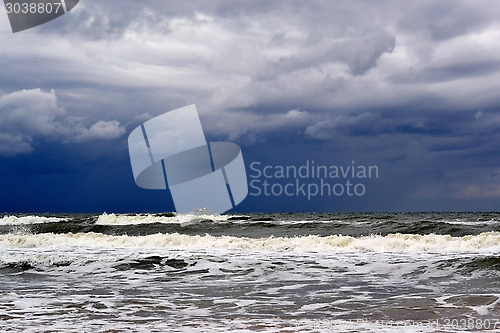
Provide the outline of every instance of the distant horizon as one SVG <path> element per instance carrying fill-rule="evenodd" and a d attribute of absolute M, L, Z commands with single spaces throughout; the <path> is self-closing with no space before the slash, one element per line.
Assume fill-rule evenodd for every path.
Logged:
<path fill-rule="evenodd" d="M 362 214 L 395 214 L 393 215 L 402 214 L 500 214 L 500 211 L 391 211 L 336 211 L 338 212 L 330 211 L 319 212 L 297 211 L 293 212 L 289 211 L 261 212 L 239 211 L 233 212 L 229 211 L 224 213 L 218 214 L 207 213 L 198 215 L 229 215 L 239 216 L 247 214 L 265 215 L 268 214 L 323 214 L 331 215 Z M 15 211 L 10 212 L 1 212 L 0 215 L 21 215 L 36 214 L 41 216 L 44 215 L 56 215 L 60 214 L 62 215 L 66 214 L 71 215 L 100 215 L 105 214 L 112 215 L 110 214 L 127 215 L 143 215 L 148 214 L 159 215 L 163 214 L 184 215 L 197 215 L 196 213 L 180 213 L 169 211 L 152 211 L 134 212 L 130 211 L 128 212 L 124 211 L 116 212 L 118 211 L 86 212 L 64 212 L 60 211 L 44 212 L 13 212 Z"/>

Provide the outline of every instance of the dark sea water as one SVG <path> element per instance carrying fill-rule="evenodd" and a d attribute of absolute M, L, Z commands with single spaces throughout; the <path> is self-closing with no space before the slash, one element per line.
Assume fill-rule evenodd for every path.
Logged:
<path fill-rule="evenodd" d="M 500 213 L 338 214 L 179 215 L 168 213 L 164 214 L 39 215 L 0 214 L 0 329 L 9 332 L 395 332 L 442 332 L 475 331 L 500 332 Z"/>

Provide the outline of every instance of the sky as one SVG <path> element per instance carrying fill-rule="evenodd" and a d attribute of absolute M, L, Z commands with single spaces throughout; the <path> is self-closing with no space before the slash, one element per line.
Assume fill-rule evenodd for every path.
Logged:
<path fill-rule="evenodd" d="M 0 5 L 0 212 L 162 212 L 175 210 L 169 191 L 145 190 L 135 185 L 126 141 L 131 131 L 145 121 L 173 109 L 196 104 L 207 141 L 229 141 L 241 146 L 249 182 L 256 179 L 248 197 L 231 212 L 499 211 L 500 202 L 500 1 L 483 1 L 248 1 L 82 0 L 71 12 L 36 28 L 12 34 L 5 8 Z M 254 169 L 299 166 L 312 163 L 328 167 L 377 166 L 377 177 L 359 179 L 279 178 L 273 173 L 268 180 Z M 342 186 L 348 181 L 362 185 L 363 195 L 315 195 L 309 198 L 298 190 L 291 195 L 277 194 L 287 184 L 320 184 L 321 180 Z M 255 193 L 265 180 L 276 185 L 274 194 Z"/>

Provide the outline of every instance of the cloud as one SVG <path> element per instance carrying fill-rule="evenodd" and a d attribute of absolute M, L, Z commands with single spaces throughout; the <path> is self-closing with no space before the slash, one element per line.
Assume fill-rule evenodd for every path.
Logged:
<path fill-rule="evenodd" d="M 316 41 L 311 41 L 305 38 L 296 45 L 291 44 L 297 48 L 289 55 L 283 56 L 262 66 L 261 71 L 260 78 L 265 79 L 270 79 L 279 75 L 309 69 L 315 69 L 330 63 L 338 63 L 347 65 L 348 69 L 348 73 L 355 75 L 361 75 L 370 69 L 376 66 L 376 63 L 382 54 L 393 52 L 395 45 L 395 37 L 386 32 L 382 30 L 374 32 L 369 33 L 363 32 L 358 36 L 345 40 L 340 41 L 334 38 L 323 39 Z M 280 47 L 286 46 L 286 40 L 290 43 L 290 39 L 285 39 L 285 35 L 281 35 Z"/>
<path fill-rule="evenodd" d="M 293 109 L 282 113 L 263 114 L 259 114 L 241 111 L 237 112 L 230 112 L 221 117 L 211 117 L 205 118 L 204 126 L 209 134 L 225 136 L 229 140 L 234 140 L 238 138 L 250 138 L 249 143 L 255 141 L 256 136 L 270 134 L 278 132 L 288 131 L 292 129 L 301 130 L 308 124 L 314 121 L 309 112 L 298 109 Z"/>
<path fill-rule="evenodd" d="M 441 41 L 454 38 L 458 36 L 466 34 L 472 31 L 479 30 L 486 27 L 498 17 L 499 9 L 498 5 L 493 3 L 483 6 L 477 5 L 477 2 L 468 0 L 460 2 L 458 6 L 456 1 L 448 0 L 437 2 L 427 0 L 409 5 L 405 4 L 398 4 L 408 14 L 400 17 L 398 26 L 405 30 L 424 34 L 430 38 L 437 41 Z"/>
<path fill-rule="evenodd" d="M 37 89 L 31 90 L 23 90 L 0 96 L 0 128 L 6 132 L 23 134 L 28 133 L 34 135 L 48 135 L 59 134 L 65 130 L 56 119 L 65 115 L 65 110 L 57 105 L 57 98 L 54 89 L 47 93 Z"/>
<path fill-rule="evenodd" d="M 410 207 L 412 200 L 440 203 L 454 192 L 463 194 L 455 199 L 480 199 L 480 192 L 498 193 L 480 175 L 489 175 L 500 166 L 500 94 L 500 24 L 500 3 L 479 4 L 475 1 L 423 0 L 410 3 L 390 0 L 378 1 L 236 1 L 84 0 L 67 15 L 26 33 L 0 35 L 0 85 L 3 104 L 0 108 L 0 155 L 24 154 L 43 148 L 40 142 L 52 140 L 71 144 L 118 138 L 124 135 L 125 130 L 166 111 L 196 103 L 208 140 L 212 136 L 240 140 L 245 144 L 265 142 L 258 151 L 264 155 L 284 158 L 314 154 L 324 159 L 350 160 L 354 158 L 380 164 L 387 186 L 386 208 L 393 209 L 398 201 L 401 208 Z M 419 187 L 422 196 L 411 198 L 413 187 Z M 272 152 L 269 146 L 287 143 Z M 126 161 L 126 148 L 123 144 L 122 156 Z M 481 171 L 468 172 L 481 165 Z M 444 175 L 452 169 L 454 177 Z M 443 191 L 432 191 L 436 185 Z M 27 86 L 41 89 L 24 90 Z"/>
<path fill-rule="evenodd" d="M 1 81 L 5 85 L 24 82 L 33 85 L 32 77 L 45 77 L 44 89 L 56 88 L 61 96 L 80 95 L 86 104 L 96 103 L 87 109 L 76 109 L 79 116 L 89 115 L 96 118 L 98 111 L 104 109 L 132 120 L 139 113 L 149 112 L 153 115 L 166 110 L 194 103 L 222 116 L 237 109 L 258 110 L 273 104 L 279 111 L 296 107 L 303 109 L 340 114 L 347 112 L 363 112 L 356 108 L 391 107 L 431 99 L 460 106 L 477 104 L 490 105 L 500 99 L 494 94 L 500 87 L 492 74 L 499 68 L 498 28 L 494 25 L 500 6 L 493 5 L 487 10 L 467 1 L 462 3 L 421 1 L 409 8 L 393 1 L 364 3 L 362 12 L 356 2 L 341 3 L 314 1 L 306 5 L 298 1 L 268 3 L 263 1 L 241 2 L 233 6 L 224 1 L 194 1 L 189 3 L 152 1 L 136 2 L 127 0 L 106 2 L 89 0 L 81 3 L 68 15 L 43 26 L 31 34 L 18 35 L 16 43 L 8 42 L 10 35 L 0 36 L 0 41 L 11 46 L 0 50 L 0 58 L 11 64 L 21 63 L 23 68 L 4 65 Z M 436 20 L 441 14 L 454 13 L 446 20 Z M 145 105 L 155 110 L 139 110 Z"/>
<path fill-rule="evenodd" d="M 154 117 L 150 114 L 151 113 L 146 112 L 144 113 L 143 113 L 134 117 L 134 120 L 144 122 Z"/>
<path fill-rule="evenodd" d="M 328 139 L 333 138 L 341 132 L 341 134 L 364 135 L 373 134 L 381 131 L 380 124 L 381 114 L 367 112 L 360 114 L 341 115 L 331 118 L 333 119 L 322 120 L 306 128 L 305 133 L 306 137 L 314 139 Z"/>
<path fill-rule="evenodd" d="M 30 137 L 24 137 L 21 135 L 17 135 L 1 132 L 0 133 L 0 156 L 10 156 L 19 154 L 23 154 L 31 152 L 33 148 L 30 143 Z"/>
<path fill-rule="evenodd" d="M 92 125 L 89 129 L 83 128 L 80 134 L 75 137 L 76 140 L 81 141 L 100 139 L 107 140 L 111 139 L 115 139 L 121 136 L 125 133 L 125 129 L 121 126 L 119 122 L 115 120 L 111 121 L 103 121 L 101 120 L 96 123 Z"/>
<path fill-rule="evenodd" d="M 97 100 L 103 89 L 112 94 L 125 89 L 146 95 L 150 102 L 158 105 L 166 100 L 174 107 L 190 104 L 190 99 L 213 110 L 219 109 L 223 112 L 240 108 L 256 107 L 260 105 L 281 103 L 292 96 L 295 102 L 305 103 L 301 108 L 312 109 L 320 104 L 325 108 L 338 96 L 317 98 L 321 83 L 328 84 L 328 78 L 345 77 L 345 87 L 357 87 L 349 84 L 356 77 L 364 76 L 369 70 L 376 68 L 381 58 L 394 50 L 396 39 L 392 33 L 360 20 L 348 33 L 325 12 L 333 13 L 336 18 L 345 20 L 343 13 L 331 5 L 321 14 L 315 6 L 304 6 L 304 16 L 296 14 L 296 3 L 276 2 L 272 5 L 261 1 L 250 4 L 240 2 L 237 9 L 231 8 L 224 1 L 198 2 L 194 5 L 168 4 L 152 1 L 139 4 L 128 0 L 124 3 L 87 1 L 82 3 L 63 19 L 44 25 L 38 33 L 18 35 L 19 42 L 6 49 L 0 50 L 0 59 L 16 59 L 25 64 L 33 59 L 49 65 L 8 69 L 3 75 L 5 82 L 30 82 L 30 76 L 44 77 L 46 88 L 55 88 L 60 92 L 84 94 L 88 103 Z M 356 8 L 340 8 L 354 15 L 358 15 Z M 131 119 L 136 115 L 121 108 Z M 128 97 L 120 96 L 113 104 Z"/>
<path fill-rule="evenodd" d="M 499 67 L 498 28 L 494 22 L 500 6 L 492 6 L 487 10 L 467 1 L 463 3 L 422 1 L 408 8 L 393 1 L 367 3 L 361 12 L 357 3 L 333 3 L 314 1 L 307 5 L 294 1 L 268 3 L 264 1 L 241 2 L 231 7 L 224 1 L 195 1 L 191 3 L 148 1 L 139 3 L 127 0 L 102 2 L 90 0 L 80 4 L 68 15 L 28 34 L 20 34 L 11 46 L 0 50 L 0 61 L 20 66 L 5 65 L 1 81 L 6 85 L 18 82 L 34 83 L 31 77 L 43 77 L 45 90 L 56 88 L 65 106 L 70 106 L 72 116 L 98 120 L 102 109 L 112 118 L 120 117 L 125 123 L 141 121 L 171 109 L 194 103 L 211 115 L 214 132 L 235 136 L 245 133 L 267 132 L 269 128 L 281 130 L 300 127 L 297 121 L 286 121 L 274 115 L 295 108 L 309 111 L 308 119 L 301 122 L 310 137 L 329 137 L 328 129 L 354 134 L 369 130 L 351 122 L 362 121 L 355 116 L 364 113 L 383 114 L 383 121 L 391 123 L 392 128 L 426 129 L 418 124 L 434 124 L 433 118 L 423 121 L 413 114 L 432 110 L 437 112 L 469 107 L 489 109 L 498 102 L 499 81 L 494 78 Z M 384 112 L 395 108 L 412 109 L 401 116 Z M 455 13 L 447 20 L 430 20 L 446 12 Z M 0 41 L 7 43 L 8 35 L 0 37 Z M 30 65 L 35 58 L 37 66 Z"/>
<path fill-rule="evenodd" d="M 353 75 L 361 75 L 370 69 L 376 66 L 377 60 L 385 53 L 392 53 L 395 47 L 396 42 L 395 37 L 382 30 L 375 33 L 370 33 L 370 35 L 359 38 L 351 39 L 333 46 L 331 50 L 327 53 L 332 60 L 338 59 L 347 63 Z"/>
<path fill-rule="evenodd" d="M 124 134 L 125 130 L 118 121 L 98 121 L 89 128 L 85 127 L 82 118 L 68 116 L 66 110 L 59 105 L 55 91 L 45 92 L 39 89 L 17 91 L 0 96 L 0 155 L 13 155 L 32 152 L 34 145 L 38 140 L 44 139 L 55 140 L 59 139 L 65 142 L 71 142 L 95 140 L 107 140 L 117 138 Z"/>

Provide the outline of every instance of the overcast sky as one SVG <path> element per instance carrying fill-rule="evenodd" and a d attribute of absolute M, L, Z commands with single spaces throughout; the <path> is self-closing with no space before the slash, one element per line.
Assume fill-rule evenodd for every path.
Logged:
<path fill-rule="evenodd" d="M 500 1 L 183 1 L 82 0 L 71 12 L 40 27 L 12 34 L 4 6 L 0 6 L 0 212 L 102 212 L 173 211 L 169 192 L 143 190 L 134 185 L 126 139 L 132 130 L 146 120 L 170 110 L 196 103 L 208 141 L 230 141 L 240 144 L 247 167 L 257 161 L 264 165 L 300 165 L 313 160 L 319 165 L 377 165 L 380 177 L 365 181 L 366 193 L 359 197 L 317 196 L 308 200 L 302 196 L 249 196 L 235 211 L 499 211 L 500 198 Z"/>

